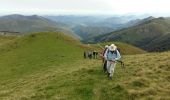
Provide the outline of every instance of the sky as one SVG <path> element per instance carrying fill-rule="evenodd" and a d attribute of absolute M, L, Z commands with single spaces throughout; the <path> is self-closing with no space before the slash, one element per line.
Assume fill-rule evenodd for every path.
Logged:
<path fill-rule="evenodd" d="M 11 14 L 25 14 L 27 15 L 32 14 L 49 15 L 68 14 L 93 14 L 110 15 L 114 14 L 118 15 L 127 14 L 150 14 L 148 13 L 156 14 L 165 14 L 163 15 L 169 14 L 170 16 L 170 8 L 169 3 L 170 5 L 170 0 L 1 0 L 0 3 L 0 15 Z"/>

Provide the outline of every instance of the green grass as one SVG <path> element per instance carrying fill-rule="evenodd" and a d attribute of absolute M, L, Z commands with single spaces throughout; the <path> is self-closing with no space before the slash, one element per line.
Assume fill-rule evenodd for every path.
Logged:
<path fill-rule="evenodd" d="M 82 56 L 83 51 L 90 48 L 86 46 L 82 45 L 77 41 L 70 38 L 66 36 L 61 35 L 61 33 L 38 33 L 15 39 L 9 43 L 12 45 L 6 45 L 0 46 L 0 88 L 0 99 L 5 100 L 71 100 L 148 100 L 146 99 L 152 100 L 159 99 L 166 100 L 170 99 L 169 92 L 170 94 L 170 84 L 169 86 L 170 78 L 169 72 L 170 66 L 169 60 L 170 58 L 170 52 L 158 53 L 152 53 L 132 55 L 123 55 L 123 59 L 125 63 L 126 68 L 124 69 L 120 67 L 120 64 L 117 64 L 113 78 L 113 80 L 108 80 L 107 75 L 102 72 L 102 65 L 100 60 L 93 60 L 83 59 Z"/>
<path fill-rule="evenodd" d="M 125 55 L 129 55 L 142 54 L 147 53 L 147 52 L 139 48 L 126 43 L 120 42 L 102 42 L 104 43 L 99 43 L 100 45 L 104 47 L 105 45 L 109 45 L 114 44 L 118 47 L 121 53 L 121 54 Z"/>
<path fill-rule="evenodd" d="M 29 74 L 40 69 L 46 68 L 47 70 L 49 66 L 58 65 L 65 63 L 66 62 L 71 63 L 72 61 L 73 60 L 69 58 L 72 58 L 74 55 L 75 59 L 82 57 L 80 56 L 82 50 L 76 46 L 70 44 L 75 40 L 63 39 L 67 37 L 61 37 L 60 34 L 50 33 L 49 32 L 47 36 L 46 34 L 48 33 L 42 33 L 38 34 L 39 33 L 35 34 L 34 34 L 20 38 L 14 41 L 10 44 L 6 46 L 2 46 L 0 50 L 1 50 L 0 57 L 0 70 L 3 71 L 0 74 L 0 75 L 5 77 L 0 77 L 1 80 L 6 80 L 12 78 L 10 77 L 16 78 L 24 76 L 25 74 Z M 6 70 L 4 71 L 1 70 Z"/>
<path fill-rule="evenodd" d="M 19 37 L 15 36 L 6 36 L 0 35 L 0 46 L 5 45 L 15 39 Z"/>

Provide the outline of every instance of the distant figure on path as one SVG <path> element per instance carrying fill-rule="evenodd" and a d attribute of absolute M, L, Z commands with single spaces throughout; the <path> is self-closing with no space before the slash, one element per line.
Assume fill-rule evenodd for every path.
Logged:
<path fill-rule="evenodd" d="M 88 58 L 91 59 L 92 59 L 92 52 L 90 51 L 88 51 Z"/>
<path fill-rule="evenodd" d="M 116 46 L 113 44 L 111 44 L 108 48 L 104 56 L 105 60 L 107 60 L 107 70 L 109 79 L 113 79 L 112 78 L 116 64 L 116 60 L 118 60 L 122 57 L 121 56 L 118 50 L 117 51 L 117 46 Z"/>
<path fill-rule="evenodd" d="M 93 51 L 93 59 L 95 59 L 96 53 L 97 52 Z"/>
<path fill-rule="evenodd" d="M 84 51 L 84 59 L 88 58 L 87 57 L 87 53 L 88 52 Z"/>
<path fill-rule="evenodd" d="M 98 56 L 98 52 L 97 51 L 93 51 L 93 59 L 97 59 Z"/>
<path fill-rule="evenodd" d="M 96 55 L 96 60 L 98 58 L 98 54 L 99 54 L 97 51 L 95 57 Z"/>

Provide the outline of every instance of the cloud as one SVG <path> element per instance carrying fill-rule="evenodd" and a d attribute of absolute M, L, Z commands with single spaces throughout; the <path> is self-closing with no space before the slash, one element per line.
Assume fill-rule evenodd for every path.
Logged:
<path fill-rule="evenodd" d="M 117 14 L 136 13 L 169 13 L 170 5 L 169 7 L 170 1 L 166 0 L 1 0 L 0 7 L 0 12 L 3 13 L 20 13 L 29 14 L 33 13 L 42 14 L 57 14 L 61 13 L 66 14 L 90 14 Z"/>

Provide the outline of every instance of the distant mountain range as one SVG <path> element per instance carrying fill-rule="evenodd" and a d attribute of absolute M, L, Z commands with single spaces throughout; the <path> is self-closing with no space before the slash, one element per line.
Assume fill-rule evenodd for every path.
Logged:
<path fill-rule="evenodd" d="M 0 31 L 9 31 L 20 32 L 22 34 L 34 32 L 51 31 L 59 31 L 73 36 L 78 38 L 80 36 L 78 36 L 72 32 L 73 31 L 65 27 L 63 27 L 62 23 L 57 23 L 51 20 L 41 16 L 34 15 L 30 16 L 26 16 L 15 14 L 12 15 L 9 15 L 0 17 Z"/>
<path fill-rule="evenodd" d="M 120 29 L 134 25 L 134 21 L 133 23 L 132 20 L 136 20 L 137 17 L 133 16 L 114 16 L 116 17 L 110 16 L 68 16 L 43 16 L 45 17 L 35 15 L 29 16 L 20 15 L 16 14 L 12 14 L 14 15 L 9 15 L 0 17 L 0 31 L 10 31 L 19 32 L 23 34 L 32 32 L 49 31 L 60 31 L 64 33 L 66 33 L 74 37 L 84 40 L 95 37 L 96 36 L 104 34 Z"/>
<path fill-rule="evenodd" d="M 116 31 L 103 35 L 98 36 L 89 40 L 89 42 L 95 42 L 112 41 L 120 41 L 135 45 L 148 51 L 163 51 L 170 50 L 170 18 L 166 18 L 160 17 L 161 18 L 148 17 L 148 18 L 141 20 L 136 23 L 137 24 L 131 27 L 127 28 L 126 28 Z"/>
<path fill-rule="evenodd" d="M 128 43 L 136 46 L 148 51 L 163 51 L 170 50 L 170 18 L 166 17 L 166 18 L 161 17 L 157 18 L 152 17 L 152 16 L 142 19 L 138 17 L 134 16 L 84 16 L 43 16 L 45 17 L 34 15 L 30 16 L 26 16 L 16 14 L 12 15 L 4 16 L 0 17 L 0 31 L 5 31 L 18 32 L 22 34 L 30 33 L 32 32 L 53 31 L 63 32 L 63 33 L 79 39 L 86 43 L 92 43 L 110 41 L 119 41 Z"/>
<path fill-rule="evenodd" d="M 72 16 L 74 15 L 70 16 L 69 15 L 67 16 L 45 16 L 45 17 L 54 21 L 58 23 L 63 23 L 65 26 L 70 28 L 74 33 L 78 35 L 84 40 L 100 35 L 104 34 L 120 29 L 127 27 L 135 25 L 134 24 L 134 23 L 130 21 L 135 20 L 139 18 L 135 16 L 114 16 L 116 17 L 110 16 Z"/>
<path fill-rule="evenodd" d="M 0 17 L 0 30 L 13 31 L 18 31 L 22 33 L 42 31 L 52 31 L 60 29 L 56 27 L 58 25 L 52 21 L 49 20 L 43 17 L 35 15 L 31 16 L 15 15 L 10 15 L 6 16 Z"/>

